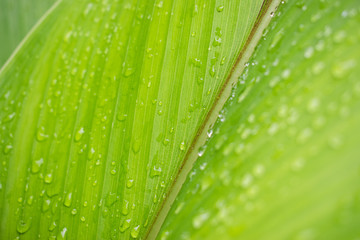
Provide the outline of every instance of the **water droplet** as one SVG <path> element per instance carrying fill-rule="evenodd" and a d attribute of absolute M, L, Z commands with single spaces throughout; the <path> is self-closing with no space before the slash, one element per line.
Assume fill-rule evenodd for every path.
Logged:
<path fill-rule="evenodd" d="M 174 213 L 177 214 L 181 213 L 180 212 L 183 208 L 185 204 L 186 203 L 182 202 L 179 204 L 178 205 L 176 208 Z"/>
<path fill-rule="evenodd" d="M 325 68 L 325 64 L 322 62 L 319 62 L 315 63 L 312 67 L 312 73 L 316 75 L 320 74 L 323 70 Z"/>
<path fill-rule="evenodd" d="M 83 222 L 87 221 L 85 220 L 87 219 L 83 216 L 79 219 Z"/>
<path fill-rule="evenodd" d="M 346 32 L 342 30 L 337 32 L 336 32 L 333 37 L 334 42 L 337 43 L 341 43 L 346 37 Z"/>
<path fill-rule="evenodd" d="M 342 139 L 338 136 L 334 136 L 332 137 L 328 140 L 328 142 L 329 146 L 334 149 L 338 149 L 342 144 Z"/>
<path fill-rule="evenodd" d="M 2 123 L 3 122 L 4 123 L 9 122 L 13 120 L 16 114 L 15 112 L 13 113 L 12 113 L 8 115 L 4 118 L 3 119 Z"/>
<path fill-rule="evenodd" d="M 150 176 L 152 177 L 159 176 L 160 175 L 162 171 L 161 167 L 152 166 L 154 167 L 151 169 L 151 173 Z"/>
<path fill-rule="evenodd" d="M 335 63 L 332 67 L 331 72 L 335 79 L 341 79 L 345 78 L 350 71 L 350 70 L 356 66 L 356 61 L 352 60 L 346 60 L 348 61 L 339 62 Z"/>
<path fill-rule="evenodd" d="M 273 135 L 278 131 L 279 127 L 280 126 L 276 123 L 272 123 L 269 128 L 268 130 L 268 134 L 272 136 Z"/>
<path fill-rule="evenodd" d="M 30 195 L 27 201 L 27 204 L 31 206 L 33 202 L 34 196 L 31 195 L 31 197 Z"/>
<path fill-rule="evenodd" d="M 185 142 L 181 142 L 180 145 L 180 150 L 183 151 L 185 150 Z"/>
<path fill-rule="evenodd" d="M 39 158 L 41 159 L 32 162 L 32 166 L 31 170 L 33 174 L 34 172 L 34 174 L 39 172 L 42 165 L 44 161 L 43 158 Z"/>
<path fill-rule="evenodd" d="M 91 10 L 93 6 L 93 3 L 89 3 L 86 7 L 83 13 L 84 16 L 88 15 L 88 14 Z"/>
<path fill-rule="evenodd" d="M 223 5 L 219 5 L 221 6 L 218 6 L 216 10 L 218 11 L 216 12 L 222 12 L 224 10 L 224 6 Z"/>
<path fill-rule="evenodd" d="M 132 179 L 128 179 L 126 184 L 127 188 L 131 188 L 133 186 L 134 180 Z"/>
<path fill-rule="evenodd" d="M 61 231 L 61 237 L 64 238 L 65 238 L 67 230 L 67 229 L 65 226 Z"/>
<path fill-rule="evenodd" d="M 51 222 L 48 229 L 50 229 L 48 230 L 52 232 L 56 227 L 57 225 L 55 221 L 52 222 L 52 224 Z"/>
<path fill-rule="evenodd" d="M 8 144 L 7 146 L 6 144 L 3 150 L 3 153 L 6 155 L 10 153 L 10 152 L 13 148 L 13 146 Z"/>
<path fill-rule="evenodd" d="M 306 128 L 302 130 L 298 136 L 298 138 L 297 139 L 299 143 L 304 143 L 312 134 L 312 130 L 310 128 Z"/>
<path fill-rule="evenodd" d="M 265 168 L 262 164 L 258 164 L 254 167 L 253 172 L 254 176 L 259 177 L 260 177 L 264 174 L 265 170 Z"/>
<path fill-rule="evenodd" d="M 127 116 L 127 114 L 119 113 L 117 116 L 118 121 L 122 121 L 121 122 L 126 120 Z"/>
<path fill-rule="evenodd" d="M 270 45 L 269 47 L 269 51 L 273 49 L 278 46 L 278 45 L 281 41 L 284 35 L 284 29 L 279 30 L 273 37 L 273 40 Z"/>
<path fill-rule="evenodd" d="M 120 231 L 123 232 L 124 232 L 130 227 L 131 219 L 128 219 L 124 221 L 120 227 Z"/>
<path fill-rule="evenodd" d="M 89 149 L 91 150 L 88 151 L 88 159 L 90 160 L 94 157 L 95 151 L 95 150 L 93 147 Z"/>
<path fill-rule="evenodd" d="M 310 100 L 307 107 L 308 111 L 312 113 L 316 112 L 316 111 L 318 108 L 320 104 L 320 102 L 318 98 L 314 98 Z"/>
<path fill-rule="evenodd" d="M 66 207 L 70 207 L 72 202 L 72 193 L 71 192 L 69 193 L 65 196 L 64 203 L 64 204 Z"/>
<path fill-rule="evenodd" d="M 200 157 L 202 157 L 206 149 L 206 145 L 202 146 L 199 148 L 198 155 Z"/>
<path fill-rule="evenodd" d="M 26 232 L 30 229 L 31 225 L 31 219 L 32 221 L 31 217 L 28 221 L 25 221 L 21 219 L 18 223 L 16 228 L 17 232 L 20 232 L 18 233 L 22 234 Z"/>
<path fill-rule="evenodd" d="M 215 36 L 215 38 L 212 45 L 215 47 L 220 46 L 222 42 L 222 40 L 219 36 Z"/>
<path fill-rule="evenodd" d="M 122 214 L 124 215 L 128 215 L 129 211 L 129 201 L 125 200 L 124 199 L 122 206 Z"/>
<path fill-rule="evenodd" d="M 42 210 L 44 212 L 45 212 L 50 208 L 51 200 L 49 199 L 47 199 L 43 201 Z"/>
<path fill-rule="evenodd" d="M 125 69 L 123 73 L 124 76 L 127 77 L 128 77 L 135 73 L 135 68 L 129 67 L 125 68 Z"/>
<path fill-rule="evenodd" d="M 164 146 L 167 146 L 170 141 L 169 139 L 165 138 L 163 141 Z"/>
<path fill-rule="evenodd" d="M 249 174 L 246 174 L 243 178 L 241 182 L 242 187 L 246 188 L 250 186 L 253 180 L 253 176 L 252 175 L 248 173 Z"/>
<path fill-rule="evenodd" d="M 39 142 L 45 141 L 49 136 L 45 134 L 45 130 L 44 127 L 40 127 L 37 131 L 36 138 Z"/>
<path fill-rule="evenodd" d="M 85 132 L 83 127 L 81 127 L 75 134 L 75 140 L 76 142 L 80 141 L 82 137 Z"/>
<path fill-rule="evenodd" d="M 76 215 L 77 213 L 77 209 L 73 208 L 75 209 L 72 209 L 71 213 L 72 215 Z"/>
<path fill-rule="evenodd" d="M 136 238 L 138 237 L 140 230 L 140 225 L 138 225 L 134 227 L 131 231 L 131 237 Z"/>
<path fill-rule="evenodd" d="M 193 58 L 192 60 L 192 64 L 196 67 L 201 67 L 202 63 L 200 59 L 196 58 Z"/>
<path fill-rule="evenodd" d="M 297 158 L 292 164 L 292 169 L 295 171 L 299 171 L 303 168 L 305 164 L 305 160 L 302 158 Z"/>
<path fill-rule="evenodd" d="M 211 215 L 207 212 L 203 213 L 202 213 L 198 215 L 193 218 L 192 224 L 195 229 L 199 229 L 205 222 L 209 217 Z"/>
<path fill-rule="evenodd" d="M 48 184 L 52 183 L 53 179 L 53 175 L 51 171 L 50 173 L 47 173 L 44 178 L 44 182 Z"/>
<path fill-rule="evenodd" d="M 136 140 L 133 142 L 132 149 L 135 154 L 139 152 L 140 148 L 140 143 L 141 145 L 140 140 Z"/>
<path fill-rule="evenodd" d="M 215 65 L 212 65 L 209 70 L 209 73 L 211 77 L 214 77 L 215 75 Z"/>
<path fill-rule="evenodd" d="M 310 47 L 306 48 L 306 49 L 304 53 L 304 57 L 307 59 L 311 58 L 313 56 L 314 52 L 314 48 L 313 47 Z"/>

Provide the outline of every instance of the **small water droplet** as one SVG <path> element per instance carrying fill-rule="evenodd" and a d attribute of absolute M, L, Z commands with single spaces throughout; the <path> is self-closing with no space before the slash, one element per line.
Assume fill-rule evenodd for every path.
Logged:
<path fill-rule="evenodd" d="M 245 188 L 249 187 L 251 184 L 253 180 L 253 176 L 252 175 L 248 173 L 249 174 L 246 174 L 243 178 L 241 182 L 241 186 Z"/>
<path fill-rule="evenodd" d="M 265 168 L 262 164 L 258 164 L 254 167 L 253 172 L 254 176 L 259 177 L 260 177 L 264 174 L 265 170 Z"/>
<path fill-rule="evenodd" d="M 180 145 L 180 150 L 183 151 L 185 150 L 185 142 L 181 142 Z"/>
<path fill-rule="evenodd" d="M 329 146 L 333 149 L 338 149 L 343 143 L 342 144 L 342 139 L 338 136 L 334 136 L 330 138 L 329 138 L 328 142 Z"/>
<path fill-rule="evenodd" d="M 45 134 L 45 130 L 44 127 L 40 127 L 37 131 L 36 136 L 37 141 L 41 142 L 46 140 L 49 136 Z"/>
<path fill-rule="evenodd" d="M 222 12 L 224 10 L 224 6 L 222 5 L 221 5 L 216 8 L 217 12 Z"/>
<path fill-rule="evenodd" d="M 195 229 L 199 229 L 208 219 L 210 215 L 208 212 L 204 212 L 206 213 L 202 213 L 198 215 L 193 218 L 192 224 Z"/>
<path fill-rule="evenodd" d="M 331 71 L 332 75 L 337 79 L 341 79 L 345 78 L 350 71 L 350 70 L 356 66 L 356 61 L 352 60 L 348 60 L 346 61 L 338 62 L 333 65 Z"/>
<path fill-rule="evenodd" d="M 136 140 L 133 142 L 132 149 L 135 154 L 139 152 L 140 148 L 140 144 L 141 144 L 139 140 Z"/>
<path fill-rule="evenodd" d="M 61 237 L 64 238 L 65 238 L 67 230 L 67 228 L 65 227 L 61 230 L 60 234 L 61 232 Z"/>
<path fill-rule="evenodd" d="M 125 68 L 125 70 L 123 71 L 123 75 L 126 77 L 128 77 L 135 73 L 135 68 L 129 67 Z"/>
<path fill-rule="evenodd" d="M 8 115 L 4 118 L 3 119 L 2 123 L 3 122 L 4 123 L 9 122 L 13 120 L 16 114 L 15 112 L 13 113 L 12 113 Z"/>
<path fill-rule="evenodd" d="M 44 182 L 48 184 L 52 183 L 53 179 L 53 175 L 51 171 L 50 173 L 47 173 L 44 178 Z"/>
<path fill-rule="evenodd" d="M 118 121 L 122 121 L 121 122 L 126 120 L 127 116 L 127 114 L 119 113 L 117 116 Z"/>
<path fill-rule="evenodd" d="M 152 166 L 154 167 L 151 169 L 150 177 L 151 176 L 152 177 L 159 176 L 160 175 L 162 171 L 161 167 Z"/>
<path fill-rule="evenodd" d="M 201 67 L 202 63 L 200 59 L 198 58 L 193 58 L 192 60 L 192 64 L 196 67 Z"/>
<path fill-rule="evenodd" d="M 307 59 L 311 58 L 313 56 L 314 52 L 314 48 L 313 47 L 310 47 L 306 48 L 306 49 L 304 53 L 304 57 Z"/>
<path fill-rule="evenodd" d="M 131 188 L 133 186 L 134 180 L 132 179 L 128 179 L 126 184 L 127 188 Z"/>
<path fill-rule="evenodd" d="M 316 111 L 318 108 L 320 104 L 320 102 L 318 98 L 314 98 L 310 100 L 307 107 L 308 111 L 312 113 L 316 112 Z"/>
<path fill-rule="evenodd" d="M 303 168 L 305 164 L 305 160 L 302 158 L 297 158 L 292 164 L 292 170 L 297 171 L 299 171 Z"/>
<path fill-rule="evenodd" d="M 10 152 L 13 148 L 13 146 L 9 144 L 7 145 L 5 145 L 3 149 L 3 153 L 6 155 L 10 153 Z"/>
<path fill-rule="evenodd" d="M 80 141 L 82 137 L 85 132 L 84 128 L 82 126 L 75 134 L 75 141 L 78 142 Z"/>

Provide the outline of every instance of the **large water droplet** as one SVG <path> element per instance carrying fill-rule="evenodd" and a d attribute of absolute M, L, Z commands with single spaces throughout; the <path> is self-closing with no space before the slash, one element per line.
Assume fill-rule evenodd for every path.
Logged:
<path fill-rule="evenodd" d="M 21 233 L 22 234 L 26 232 L 30 229 L 31 225 L 31 220 L 32 220 L 31 218 L 26 221 L 22 220 L 23 219 L 19 220 L 19 221 L 16 228 L 17 232 Z"/>
<path fill-rule="evenodd" d="M 138 225 L 134 227 L 131 231 L 131 237 L 136 238 L 138 237 L 140 230 L 140 225 Z"/>
<path fill-rule="evenodd" d="M 129 212 L 129 201 L 125 200 L 124 199 L 122 206 L 122 213 L 123 215 L 127 215 Z"/>
<path fill-rule="evenodd" d="M 131 219 L 128 219 L 124 221 L 120 227 L 120 231 L 123 232 L 125 232 L 130 226 Z"/>
<path fill-rule="evenodd" d="M 65 196 L 64 203 L 64 204 L 66 207 L 70 207 L 72 202 L 72 193 L 71 192 L 69 193 Z"/>
<path fill-rule="evenodd" d="M 32 166 L 31 170 L 33 174 L 34 172 L 34 174 L 39 172 L 42 165 L 44 161 L 43 158 L 39 158 L 41 159 L 32 162 Z"/>

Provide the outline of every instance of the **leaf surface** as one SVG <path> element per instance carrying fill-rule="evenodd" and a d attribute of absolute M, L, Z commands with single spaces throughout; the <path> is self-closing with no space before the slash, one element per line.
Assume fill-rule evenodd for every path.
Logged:
<path fill-rule="evenodd" d="M 247 68 L 241 76 L 213 129 L 213 135 L 199 152 L 199 158 L 179 194 L 167 217 L 158 239 L 359 239 L 360 207 L 360 151 L 358 146 L 360 139 L 360 45 L 360 4 L 355 0 L 335 1 L 299 1 L 288 1 L 280 6 L 251 59 Z"/>
<path fill-rule="evenodd" d="M 0 72 L 0 158 L 2 162 L 0 169 L 0 209 L 1 223 L 0 238 L 9 239 L 20 237 L 25 239 L 44 238 L 59 238 L 81 239 L 144 238 L 180 168 L 184 157 L 246 41 L 256 21 L 262 5 L 261 0 L 203 1 L 186 1 L 180 0 L 166 1 L 150 0 L 88 1 L 62 1 L 56 6 L 28 37 L 19 50 Z"/>
<path fill-rule="evenodd" d="M 55 0 L 0 0 L 0 67 L 2 66 L 21 41 L 35 24 L 55 2 Z"/>

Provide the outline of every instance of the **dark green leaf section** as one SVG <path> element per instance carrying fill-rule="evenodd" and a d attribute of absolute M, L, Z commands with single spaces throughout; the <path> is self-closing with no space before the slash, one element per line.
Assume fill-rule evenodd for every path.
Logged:
<path fill-rule="evenodd" d="M 0 67 L 2 66 L 21 41 L 35 24 L 55 2 L 55 0 L 0 0 Z"/>
<path fill-rule="evenodd" d="M 142 238 L 151 226 L 152 222 L 176 175 L 190 145 L 251 31 L 262 5 L 262 1 L 246 0 L 225 1 L 221 0 L 175 0 L 171 1 L 151 0 L 88 0 L 84 1 L 62 1 L 32 33 L 0 74 L 0 239 L 38 239 L 117 239 Z"/>
<path fill-rule="evenodd" d="M 360 133 L 360 4 L 357 0 L 325 1 L 287 1 L 280 6 L 244 72 L 209 135 L 213 135 L 199 152 L 200 156 L 176 200 L 160 232 L 159 239 L 358 239 L 360 235 Z"/>

